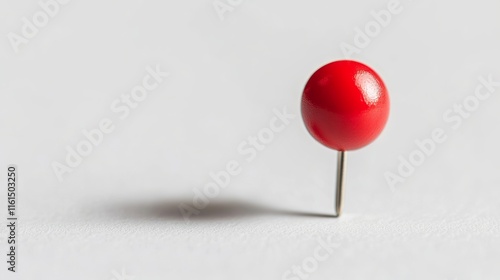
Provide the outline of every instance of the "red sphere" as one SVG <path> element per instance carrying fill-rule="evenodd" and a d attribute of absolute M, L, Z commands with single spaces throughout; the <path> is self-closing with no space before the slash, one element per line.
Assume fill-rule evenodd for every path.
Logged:
<path fill-rule="evenodd" d="M 303 92 L 301 109 L 304 122 L 309 132 L 314 138 L 327 147 L 340 151 L 355 150 L 367 145 L 376 139 L 383 129 L 388 119 L 390 103 L 387 89 L 379 75 L 369 67 L 361 63 L 348 60 L 343 60 L 330 63 L 322 67 L 313 74 L 307 83 Z"/>

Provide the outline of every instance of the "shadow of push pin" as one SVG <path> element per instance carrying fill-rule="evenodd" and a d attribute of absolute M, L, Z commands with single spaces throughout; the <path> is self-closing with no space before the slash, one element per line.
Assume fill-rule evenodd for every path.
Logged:
<path fill-rule="evenodd" d="M 345 152 L 361 148 L 369 144 L 376 139 L 383 129 L 388 119 L 390 103 L 387 89 L 379 75 L 369 67 L 361 63 L 348 60 L 341 60 L 327 64 L 316 71 L 307 82 L 302 96 L 301 107 L 303 120 L 310 134 L 323 145 L 338 151 L 337 176 L 336 188 L 335 217 L 339 217 L 342 212 L 344 179 L 345 171 Z"/>

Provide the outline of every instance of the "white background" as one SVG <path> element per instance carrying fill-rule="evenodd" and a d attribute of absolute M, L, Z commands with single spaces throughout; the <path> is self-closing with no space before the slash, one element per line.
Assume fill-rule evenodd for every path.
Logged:
<path fill-rule="evenodd" d="M 23 17 L 30 18 L 41 9 L 36 0 L 1 1 L 0 7 L 0 159 L 2 190 L 0 198 L 1 216 L 6 216 L 6 165 L 16 163 L 19 169 L 19 229 L 18 274 L 6 271 L 6 220 L 1 227 L 0 279 L 116 279 L 124 271 L 138 279 L 282 279 L 285 272 L 313 255 L 319 237 L 335 240 L 339 248 L 308 275 L 309 279 L 497 279 L 500 272 L 500 219 L 499 124 L 500 87 L 455 130 L 442 114 L 474 93 L 480 76 L 500 80 L 499 1 L 401 1 L 402 10 L 353 58 L 372 66 L 385 80 L 391 96 L 391 114 L 384 133 L 369 147 L 347 154 L 345 213 L 340 219 L 276 212 L 271 207 L 309 214 L 333 213 L 336 153 L 314 141 L 300 120 L 300 100 L 304 83 L 319 66 L 345 57 L 340 48 L 341 43 L 354 44 L 355 30 L 374 20 L 370 12 L 386 9 L 388 1 L 283 1 L 245 0 L 220 18 L 211 0 L 181 1 L 123 0 L 118 1 L 74 0 L 60 8 L 60 12 L 16 53 L 7 37 L 10 32 L 21 33 Z M 190 203 L 194 188 L 201 189 L 211 181 L 209 173 L 223 170 L 230 159 L 241 163 L 242 171 L 202 213 L 186 224 L 176 208 L 180 202 Z M 113 118 L 116 129 L 60 183 L 50 165 L 55 161 L 63 163 L 68 145 L 73 147 L 84 138 L 80 130 L 96 128 L 102 118 Z M 411 176 L 391 189 L 383 176 L 387 172 L 397 173 L 400 156 L 406 157 L 417 148 L 414 140 L 428 138 L 436 127 L 444 130 L 448 138 Z M 110 103 L 139 84 L 146 74 L 145 67 L 158 65 L 171 75 L 122 121 L 110 109 Z M 274 110 L 285 108 L 297 117 L 250 163 L 237 150 L 238 145 L 267 126 Z"/>

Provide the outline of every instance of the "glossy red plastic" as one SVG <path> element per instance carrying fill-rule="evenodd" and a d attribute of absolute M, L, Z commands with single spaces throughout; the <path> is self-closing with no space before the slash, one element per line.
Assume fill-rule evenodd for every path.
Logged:
<path fill-rule="evenodd" d="M 316 71 L 307 82 L 303 93 L 301 106 L 302 116 L 307 129 L 314 138 L 327 147 L 340 151 L 356 150 L 369 144 L 377 138 L 382 131 L 387 121 L 389 114 L 390 102 L 386 86 L 378 74 L 368 66 L 358 62 L 347 60 L 341 60 L 327 64 Z"/>

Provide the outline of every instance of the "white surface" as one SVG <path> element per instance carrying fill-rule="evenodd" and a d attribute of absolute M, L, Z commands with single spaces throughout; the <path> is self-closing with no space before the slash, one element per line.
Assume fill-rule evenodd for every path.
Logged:
<path fill-rule="evenodd" d="M 19 274 L 7 273 L 5 264 L 0 267 L 0 279 L 119 279 L 112 273 L 123 270 L 139 279 L 282 279 L 284 273 L 313 254 L 319 237 L 331 238 L 340 244 L 332 256 L 320 264 L 307 279 L 497 279 L 500 272 L 500 178 L 499 89 L 455 130 L 441 118 L 444 112 L 474 92 L 479 76 L 499 78 L 498 63 L 500 55 L 498 1 L 401 1 L 404 10 L 355 58 L 372 66 L 381 74 L 390 90 L 392 110 L 387 128 L 373 145 L 348 154 L 345 211 L 341 219 L 285 214 L 266 209 L 271 207 L 304 213 L 332 213 L 335 154 L 314 141 L 307 133 L 300 119 L 299 104 L 303 85 L 315 69 L 330 61 L 344 58 L 339 46 L 343 42 L 352 44 L 355 30 L 372 20 L 370 11 L 384 9 L 389 1 L 245 1 L 220 21 L 210 1 L 148 1 L 144 0 L 72 1 L 16 55 L 6 36 L 21 29 L 21 18 L 40 10 L 34 0 L 0 2 L 1 33 L 6 35 L 0 42 L 0 168 L 14 162 L 20 167 L 19 203 L 20 225 Z M 201 188 L 210 181 L 210 172 L 222 170 L 230 159 L 242 163 L 242 171 L 212 204 L 217 207 L 205 211 L 186 225 L 175 208 L 180 201 L 189 202 L 195 188 Z M 73 146 L 83 139 L 80 130 L 95 128 L 102 118 L 113 118 L 117 128 L 60 184 L 51 167 L 52 161 L 64 161 L 66 145 Z M 428 137 L 437 126 L 444 129 L 449 138 L 407 180 L 391 190 L 383 176 L 386 171 L 396 172 L 400 155 L 407 157 L 415 148 L 414 140 Z M 159 64 L 172 75 L 127 118 L 119 121 L 108 105 L 142 81 L 147 66 Z M 237 150 L 238 144 L 267 126 L 275 108 L 280 110 L 285 106 L 297 117 L 250 163 Z M 0 240 L 1 255 L 6 251 L 6 231 L 2 221 Z M 0 210 L 5 213 L 5 190 L 0 193 Z M 5 171 L 0 171 L 1 182 L 5 182 Z M 243 208 L 258 203 L 263 206 Z"/>

